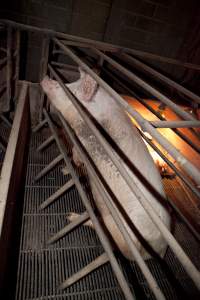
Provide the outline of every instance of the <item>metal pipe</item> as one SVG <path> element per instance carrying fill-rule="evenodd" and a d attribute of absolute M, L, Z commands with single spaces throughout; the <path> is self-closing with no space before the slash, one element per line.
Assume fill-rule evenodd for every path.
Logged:
<path fill-rule="evenodd" d="M 200 121 L 195 120 L 193 121 L 150 121 L 150 122 L 154 127 L 159 128 L 189 128 L 193 127 L 200 128 Z"/>
<path fill-rule="evenodd" d="M 53 194 L 42 203 L 39 208 L 40 210 L 44 209 L 51 204 L 61 196 L 74 185 L 74 181 L 71 179 L 68 181 Z"/>
<path fill-rule="evenodd" d="M 174 165 L 159 149 L 154 143 L 143 134 L 141 130 L 138 129 L 138 130 L 142 137 L 158 154 L 169 166 L 175 173 L 190 189 L 196 196 L 200 198 L 200 193 L 188 180 Z M 195 229 L 188 221 L 181 212 L 174 204 L 172 200 L 168 197 L 167 198 L 167 199 L 172 207 L 185 224 L 196 238 L 199 242 L 200 240 L 200 236 L 198 232 Z"/>
<path fill-rule="evenodd" d="M 48 62 L 49 56 L 49 47 L 50 41 L 49 37 L 45 37 L 42 42 L 42 48 L 40 64 L 40 76 L 39 74 L 40 82 L 45 75 L 46 75 L 47 71 Z M 40 101 L 39 119 L 41 122 L 42 118 L 42 114 L 45 100 L 45 95 L 43 91 L 42 90 Z"/>
<path fill-rule="evenodd" d="M 109 258 L 106 252 L 105 252 L 99 256 L 94 260 L 90 263 L 84 267 L 79 271 L 66 280 L 61 284 L 59 288 L 64 289 L 70 286 L 84 277 L 98 268 L 105 264 L 109 262 Z"/>
<path fill-rule="evenodd" d="M 161 134 L 145 119 L 126 102 L 120 95 L 116 92 L 104 81 L 93 71 L 83 62 L 68 48 L 61 43 L 56 39 L 54 39 L 55 43 L 59 45 L 73 60 L 89 74 L 115 99 L 119 105 L 125 109 L 139 124 L 143 130 L 148 132 L 153 137 L 157 140 L 162 147 L 166 149 L 169 153 L 180 165 L 194 180 L 200 186 L 200 173 L 198 169 L 190 162 L 165 138 Z M 49 65 L 51 71 L 55 73 L 52 67 Z M 66 92 L 66 88 L 65 89 Z"/>
<path fill-rule="evenodd" d="M 60 152 L 63 156 L 65 162 L 75 184 L 80 196 L 93 224 L 101 242 L 108 256 L 113 270 L 115 274 L 119 284 L 127 300 L 135 300 L 135 296 L 132 294 L 121 269 L 118 263 L 116 258 L 113 253 L 112 247 L 109 240 L 106 235 L 100 223 L 93 210 L 93 208 L 88 198 L 72 165 L 67 155 L 63 144 L 59 139 L 57 134 L 54 128 L 54 126 L 49 117 L 48 114 L 44 108 L 44 114 L 47 120 L 52 133 L 54 136 L 58 147 Z"/>
<path fill-rule="evenodd" d="M 100 133 L 89 117 L 84 111 L 81 104 L 68 88 L 62 81 L 51 66 L 49 67 L 53 75 L 58 81 L 64 90 L 67 96 L 68 96 L 83 119 L 92 131 L 111 159 L 120 172 L 122 176 L 126 182 L 133 193 L 137 198 L 145 210 L 159 230 L 179 260 L 198 288 L 200 289 L 200 276 L 199 272 L 177 242 L 173 236 L 169 231 L 156 213 L 154 209 L 145 196 L 142 191 L 138 188 L 137 184 L 131 176 L 130 176 L 122 162 L 121 158 L 111 149 L 109 143 L 105 139 Z M 120 98 L 122 97 L 117 94 Z"/>
<path fill-rule="evenodd" d="M 128 92 L 131 96 L 135 97 L 137 101 L 138 101 L 156 116 L 161 120 L 163 121 L 167 121 L 159 112 L 154 109 L 144 100 L 140 97 L 134 92 L 124 84 L 114 75 L 109 71 L 107 69 L 103 68 L 103 71 L 108 75 L 114 80 L 116 81 L 118 85 L 119 85 Z M 196 151 L 199 153 L 200 153 L 200 147 L 192 142 L 191 140 L 178 129 L 174 128 L 172 128 L 173 133 L 174 132 L 190 146 Z"/>
<path fill-rule="evenodd" d="M 16 54 L 15 71 L 16 76 L 15 83 L 15 98 L 17 97 L 18 93 L 18 83 L 19 79 L 20 65 L 20 36 L 21 34 L 19 30 L 17 30 L 16 33 Z"/>
<path fill-rule="evenodd" d="M 35 182 L 39 180 L 45 175 L 53 169 L 57 164 L 63 160 L 63 156 L 61 154 L 59 155 L 53 160 L 44 168 L 38 173 L 34 180 Z"/>
<path fill-rule="evenodd" d="M 148 268 L 137 248 L 131 238 L 129 233 L 122 220 L 123 219 L 121 215 L 113 202 L 113 200 L 107 191 L 106 191 L 104 186 L 99 178 L 90 161 L 86 155 L 81 149 L 82 145 L 75 135 L 73 134 L 72 130 L 59 112 L 59 116 L 65 130 L 69 136 L 71 140 L 75 146 L 81 159 L 85 164 L 87 166 L 87 170 L 93 180 L 95 187 L 97 191 L 102 197 L 115 222 L 123 236 L 129 247 L 130 251 L 135 259 L 142 272 L 146 279 L 156 298 L 157 299 L 165 299 L 165 298 L 156 282 Z"/>
<path fill-rule="evenodd" d="M 50 238 L 47 242 L 47 244 L 51 244 L 54 243 L 76 228 L 84 223 L 90 218 L 88 212 L 86 211 L 76 218 L 76 219 L 65 226 L 59 231 Z"/>
<path fill-rule="evenodd" d="M 8 104 L 10 107 L 11 95 L 12 95 L 11 86 L 12 68 L 12 59 L 11 54 L 12 36 L 12 29 L 9 25 L 7 28 L 7 65 L 6 78 L 6 82 L 7 100 Z"/>
<path fill-rule="evenodd" d="M 54 141 L 54 137 L 52 136 L 51 136 L 45 140 L 42 144 L 40 144 L 36 150 L 37 151 L 39 151 L 37 152 L 44 150 L 48 145 L 49 147 L 49 143 L 50 144 Z"/>
<path fill-rule="evenodd" d="M 135 58 L 125 53 L 121 53 L 120 56 L 118 54 L 117 57 L 124 58 L 126 62 L 130 63 L 141 70 L 141 69 L 148 73 L 152 75 L 157 79 L 165 83 L 169 86 L 179 91 L 183 94 L 195 101 L 195 102 L 200 104 L 200 97 L 194 93 L 190 91 L 184 87 L 172 80 L 166 76 L 155 70 L 149 66 Z"/>
<path fill-rule="evenodd" d="M 40 124 L 36 125 L 33 129 L 34 134 L 35 133 L 41 129 L 47 122 L 47 120 L 45 119 L 40 122 L 38 123 Z"/>
<path fill-rule="evenodd" d="M 63 33 L 48 29 L 42 29 L 35 26 L 27 25 L 18 23 L 10 20 L 2 19 L 1 18 L 0 22 L 22 30 L 28 30 L 26 31 L 36 32 L 49 35 L 51 37 L 55 37 L 68 40 L 86 43 L 87 47 L 87 44 L 92 45 L 95 47 L 103 47 L 101 48 L 105 50 L 103 51 L 118 52 L 125 52 L 139 56 L 145 58 L 159 61 L 179 66 L 183 68 L 187 68 L 192 69 L 199 71 L 200 71 L 200 65 L 190 63 L 181 61 L 176 59 L 160 56 L 159 55 L 143 51 L 120 46 L 98 41 L 93 40 L 81 37 L 79 37 Z"/>
<path fill-rule="evenodd" d="M 154 96 L 173 110 L 178 115 L 183 119 L 186 120 L 195 120 L 195 118 L 187 112 L 184 111 L 180 109 L 178 105 L 173 102 L 167 97 L 149 84 L 127 69 L 121 65 L 111 58 L 100 51 L 94 48 L 92 48 L 93 52 L 102 57 L 109 63 L 119 71 L 121 72 L 130 79 L 142 88 Z"/>

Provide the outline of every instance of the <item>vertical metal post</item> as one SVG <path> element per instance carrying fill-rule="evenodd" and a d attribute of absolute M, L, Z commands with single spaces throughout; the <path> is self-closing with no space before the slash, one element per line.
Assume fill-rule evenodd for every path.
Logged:
<path fill-rule="evenodd" d="M 6 51 L 7 55 L 7 61 L 6 80 L 6 84 L 7 102 L 10 107 L 11 96 L 12 96 L 11 90 L 12 70 L 12 48 L 11 50 L 12 44 L 12 29 L 9 25 L 7 28 L 7 47 Z"/>
<path fill-rule="evenodd" d="M 48 66 L 49 50 L 50 39 L 48 37 L 44 37 L 42 44 L 42 50 L 40 64 L 40 71 L 39 80 L 41 81 L 45 75 L 46 75 Z M 43 91 L 41 93 L 40 103 L 39 120 L 40 122 L 42 119 L 43 110 L 45 103 L 45 95 Z"/>
<path fill-rule="evenodd" d="M 16 56 L 15 60 L 16 58 L 15 69 L 15 95 L 14 93 L 15 100 L 18 94 L 18 82 L 19 78 L 20 64 L 20 37 L 21 33 L 20 35 L 20 30 L 16 30 Z"/>

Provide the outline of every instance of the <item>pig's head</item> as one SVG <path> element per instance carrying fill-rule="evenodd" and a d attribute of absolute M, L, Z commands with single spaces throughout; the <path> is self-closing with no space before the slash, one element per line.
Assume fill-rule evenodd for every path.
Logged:
<path fill-rule="evenodd" d="M 40 83 L 41 87 L 48 97 L 48 98 L 50 101 L 58 110 L 62 111 L 63 109 L 64 106 L 65 108 L 68 101 L 69 101 L 64 91 L 58 82 L 49 78 L 48 76 L 45 76 L 41 82 Z"/>

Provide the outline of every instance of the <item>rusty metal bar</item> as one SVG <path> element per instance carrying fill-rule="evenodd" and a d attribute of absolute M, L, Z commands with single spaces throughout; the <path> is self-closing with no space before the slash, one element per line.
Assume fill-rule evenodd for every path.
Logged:
<path fill-rule="evenodd" d="M 52 136 L 51 136 L 48 138 L 39 146 L 38 147 L 36 150 L 37 152 L 38 150 L 38 152 L 43 150 L 48 146 L 54 141 L 54 137 Z"/>
<path fill-rule="evenodd" d="M 105 264 L 109 262 L 109 258 L 106 252 L 103 253 L 103 254 L 99 256 L 94 260 L 86 266 L 69 278 L 62 283 L 59 288 L 62 289 L 64 289 L 70 286 L 84 277 L 98 268 Z"/>
<path fill-rule="evenodd" d="M 54 168 L 57 164 L 63 160 L 63 157 L 61 153 L 60 155 L 59 155 L 44 168 L 38 173 L 34 180 L 35 180 L 35 182 L 39 180 Z"/>
<path fill-rule="evenodd" d="M 200 97 L 174 81 L 149 66 L 135 58 L 125 53 L 121 53 L 120 55 L 117 55 L 117 57 L 124 58 L 126 62 L 131 63 L 135 67 L 141 69 L 139 70 L 143 70 L 153 76 L 157 79 L 165 83 L 169 86 L 179 91 L 197 103 L 199 103 L 200 105 Z"/>
<path fill-rule="evenodd" d="M 92 46 L 101 48 L 101 46 L 104 51 L 117 52 L 125 52 L 138 56 L 145 58 L 159 61 L 179 66 L 183 68 L 187 68 L 197 70 L 195 71 L 200 71 L 200 65 L 190 63 L 181 61 L 176 59 L 160 56 L 156 54 L 150 53 L 143 51 L 120 46 L 98 41 L 93 40 L 81 37 L 79 37 L 63 33 L 48 29 L 42 29 L 34 26 L 22 24 L 9 20 L 1 19 L 0 22 L 21 30 L 25 30 L 33 32 L 37 32 L 41 34 L 46 34 L 52 37 L 56 37 L 62 39 L 68 40 L 75 41 L 87 44 L 92 45 Z"/>
<path fill-rule="evenodd" d="M 71 179 L 68 181 L 60 188 L 53 194 L 42 203 L 39 208 L 40 210 L 44 209 L 51 204 L 61 196 L 74 185 L 74 181 Z"/>
<path fill-rule="evenodd" d="M 164 224 L 159 217 L 152 206 L 146 198 L 142 191 L 138 188 L 137 184 L 130 175 L 123 164 L 121 159 L 110 147 L 110 146 L 103 136 L 100 133 L 87 114 L 83 111 L 82 105 L 68 88 L 62 81 L 51 66 L 49 66 L 52 73 L 64 90 L 66 94 L 72 102 L 77 110 L 80 114 L 83 119 L 92 131 L 107 153 L 116 167 L 117 167 L 121 174 L 133 193 L 137 198 L 145 210 L 164 237 L 168 244 L 184 267 L 186 271 L 190 276 L 193 280 L 197 287 L 200 289 L 200 274 L 199 272 L 172 235 Z M 95 74 L 99 80 L 100 82 L 100 78 Z M 117 94 L 115 95 L 119 96 L 121 100 L 121 97 Z M 148 124 L 150 123 L 146 121 Z"/>
<path fill-rule="evenodd" d="M 120 286 L 127 300 L 135 300 L 135 296 L 132 293 L 129 287 L 121 269 L 119 265 L 115 256 L 114 256 L 111 244 L 104 231 L 100 223 L 93 210 L 93 208 L 88 198 L 72 165 L 70 160 L 67 155 L 65 149 L 64 144 L 60 141 L 53 124 L 50 119 L 45 109 L 44 108 L 44 113 L 45 117 L 48 121 L 49 126 L 53 135 L 54 135 L 57 145 L 61 154 L 63 154 L 64 160 L 69 171 L 75 184 L 80 196 L 94 226 L 101 242 L 108 256 L 113 270 Z"/>
<path fill-rule="evenodd" d="M 76 228 L 81 225 L 85 222 L 90 218 L 88 212 L 86 211 L 79 216 L 73 221 L 69 224 L 64 227 L 54 235 L 47 241 L 47 244 L 51 244 L 54 243 Z"/>
<path fill-rule="evenodd" d="M 195 120 L 193 121 L 150 121 L 150 122 L 154 127 L 159 128 L 189 128 L 193 127 L 198 128 L 200 127 L 200 121 Z"/>
<path fill-rule="evenodd" d="M 179 164 L 194 180 L 200 186 L 200 171 L 188 160 L 165 138 L 145 119 L 136 111 L 116 92 L 104 81 L 80 59 L 68 48 L 61 43 L 56 39 L 54 39 L 55 43 L 59 45 L 71 58 L 89 74 L 115 99 L 117 103 L 131 115 L 136 120 L 143 130 L 148 132 L 153 137 L 158 141 L 161 146 L 166 149 L 169 153 Z M 49 68 L 53 74 L 54 74 L 65 91 L 69 93 L 66 87 L 62 82 L 59 77 L 55 72 L 53 68 L 49 64 Z"/>

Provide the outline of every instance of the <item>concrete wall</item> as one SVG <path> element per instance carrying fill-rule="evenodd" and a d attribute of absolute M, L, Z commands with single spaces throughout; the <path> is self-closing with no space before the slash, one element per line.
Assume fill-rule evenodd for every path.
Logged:
<path fill-rule="evenodd" d="M 41 27 L 45 27 L 72 34 L 109 42 L 120 45 L 148 51 L 166 56 L 177 57 L 179 51 L 184 39 L 185 34 L 193 16 L 198 0 L 185 1 L 181 0 L 74 0 L 7 0 L 0 4 L 0 17 L 7 18 L 20 22 Z M 37 82 L 38 78 L 39 59 L 41 51 L 41 38 L 34 34 L 30 34 L 25 38 L 24 45 L 28 45 L 28 56 L 24 58 L 27 62 L 26 67 L 26 79 Z M 165 71 L 177 76 L 174 67 L 167 67 L 164 65 Z"/>

